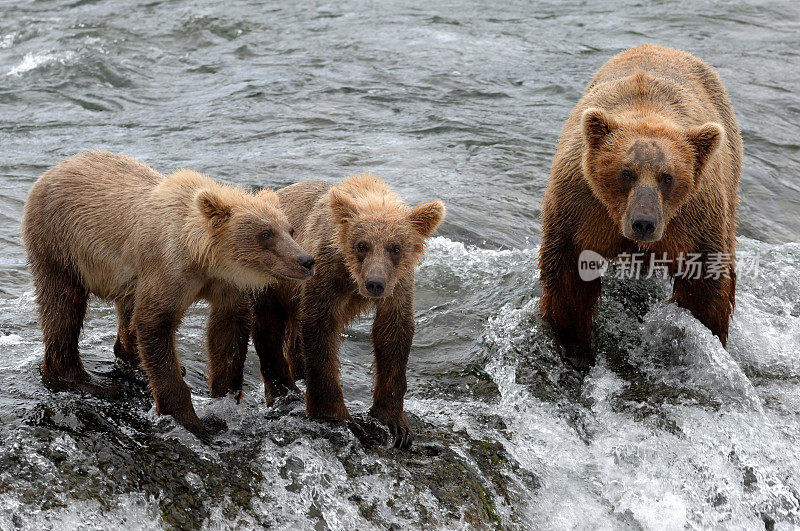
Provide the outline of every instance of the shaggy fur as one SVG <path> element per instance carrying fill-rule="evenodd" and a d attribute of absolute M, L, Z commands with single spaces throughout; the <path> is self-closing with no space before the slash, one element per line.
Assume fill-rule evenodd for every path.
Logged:
<path fill-rule="evenodd" d="M 741 136 L 729 98 L 715 70 L 686 52 L 645 44 L 616 55 L 597 72 L 563 128 L 543 204 L 543 239 L 540 255 L 541 280 L 543 293 L 539 307 L 544 318 L 553 327 L 566 359 L 583 370 L 595 362 L 590 343 L 592 313 L 600 292 L 600 279 L 586 283 L 578 277 L 578 256 L 582 250 L 591 249 L 610 259 L 623 252 L 646 252 L 671 259 L 670 273 L 674 275 L 680 254 L 701 253 L 704 276 L 710 255 L 727 252 L 731 260 L 726 275 L 718 279 L 691 279 L 675 278 L 673 300 L 689 310 L 725 344 L 734 301 L 735 279 L 734 260 L 738 195 L 742 158 Z M 644 214 L 654 221 L 653 236 L 640 239 L 634 232 L 631 221 Z"/>
<path fill-rule="evenodd" d="M 295 227 L 297 240 L 314 255 L 317 266 L 317 274 L 305 284 L 280 280 L 258 295 L 254 308 L 253 338 L 260 361 L 267 403 L 290 390 L 297 390 L 294 381 L 305 377 L 307 413 L 314 418 L 350 419 L 343 397 L 339 376 L 339 345 L 344 327 L 360 314 L 375 308 L 372 336 L 375 353 L 375 376 L 371 414 L 388 425 L 398 447 L 408 446 L 413 438 L 403 408 L 406 385 L 406 367 L 414 333 L 414 269 L 425 248 L 425 241 L 434 231 L 446 214 L 442 201 L 425 203 L 411 209 L 381 180 L 367 174 L 350 178 L 335 186 L 320 182 L 302 182 L 277 191 L 290 221 Z M 378 279 L 386 285 L 382 293 L 370 292 L 370 282 Z"/>
<path fill-rule="evenodd" d="M 45 347 L 43 376 L 65 387 L 100 394 L 114 394 L 108 386 L 96 381 L 85 371 L 78 352 L 78 340 L 89 294 L 115 302 L 119 319 L 119 329 L 114 351 L 117 357 L 135 366 L 140 362 L 148 376 L 158 413 L 169 414 L 197 435 L 206 435 L 195 413 L 174 346 L 176 330 L 187 307 L 198 299 L 207 299 L 211 304 L 207 336 L 210 361 L 210 387 L 241 390 L 241 374 L 229 372 L 234 359 L 244 358 L 250 329 L 250 305 L 244 290 L 262 288 L 279 276 L 307 278 L 311 259 L 290 236 L 290 226 L 274 192 L 266 191 L 253 195 L 231 186 L 224 186 L 194 171 L 182 170 L 166 177 L 133 159 L 106 152 L 87 152 L 66 160 L 45 172 L 31 189 L 23 214 L 22 232 L 34 283 Z"/>

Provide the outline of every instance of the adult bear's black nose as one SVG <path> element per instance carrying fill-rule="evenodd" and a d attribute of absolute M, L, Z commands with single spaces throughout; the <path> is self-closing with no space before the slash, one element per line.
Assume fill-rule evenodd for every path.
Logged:
<path fill-rule="evenodd" d="M 310 271 L 312 270 L 315 262 L 312 256 L 307 254 L 304 254 L 297 258 L 297 263 L 302 267 Z"/>
<path fill-rule="evenodd" d="M 378 277 L 369 277 L 366 281 L 366 288 L 370 295 L 377 297 L 383 294 L 385 287 L 385 279 Z"/>
<path fill-rule="evenodd" d="M 632 217 L 632 230 L 636 239 L 640 241 L 651 241 L 655 232 L 657 219 L 651 215 L 639 214 Z"/>

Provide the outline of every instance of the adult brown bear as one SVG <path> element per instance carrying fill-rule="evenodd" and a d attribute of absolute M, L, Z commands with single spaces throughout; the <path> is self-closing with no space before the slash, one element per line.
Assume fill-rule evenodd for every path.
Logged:
<path fill-rule="evenodd" d="M 184 169 L 166 177 L 131 158 L 106 152 L 87 152 L 63 161 L 44 173 L 33 186 L 23 212 L 22 231 L 34 285 L 45 347 L 42 375 L 62 387 L 97 394 L 114 394 L 114 389 L 94 379 L 84 368 L 77 348 L 89 294 L 115 302 L 120 326 L 114 350 L 117 357 L 136 365 L 139 360 L 147 374 L 158 413 L 171 415 L 189 430 L 205 440 L 208 436 L 192 405 L 189 386 L 183 380 L 175 346 L 175 332 L 187 307 L 200 298 L 211 302 L 207 337 L 210 362 L 209 381 L 213 394 L 216 388 L 241 390 L 242 374 L 231 373 L 232 359 L 245 358 L 250 328 L 250 302 L 245 290 L 262 288 L 279 277 L 306 279 L 312 274 L 313 260 L 291 237 L 291 228 L 275 194 L 267 190 L 254 195 L 234 187 L 222 185 L 198 173 Z"/>
<path fill-rule="evenodd" d="M 589 249 L 607 258 L 638 251 L 667 263 L 674 280 L 673 301 L 688 309 L 726 345 L 729 319 L 734 303 L 737 194 L 742 164 L 742 140 L 730 100 L 716 72 L 704 62 L 683 51 L 644 44 L 621 53 L 609 60 L 596 74 L 567 121 L 559 141 L 543 205 L 543 238 L 540 254 L 542 296 L 539 309 L 556 334 L 564 358 L 581 370 L 595 362 L 590 342 L 592 313 L 600 292 L 600 278 L 585 282 L 579 275 L 579 254 Z M 687 261 L 699 263 L 688 275 Z M 710 264 L 717 261 L 717 272 Z"/>
<path fill-rule="evenodd" d="M 404 396 L 406 392 L 406 368 L 414 333 L 414 269 L 425 248 L 425 241 L 444 218 L 445 206 L 437 200 L 410 208 L 381 180 L 366 174 L 350 178 L 334 186 L 323 182 L 302 182 L 276 191 L 290 221 L 296 228 L 296 239 L 315 256 L 317 272 L 307 283 L 280 281 L 259 293 L 255 301 L 253 333 L 268 403 L 289 390 L 297 390 L 295 380 L 305 378 L 307 414 L 313 418 L 350 419 L 339 379 L 339 346 L 343 330 L 356 316 L 374 308 L 375 312 L 372 333 L 375 356 L 375 377 L 370 414 L 388 426 L 396 447 L 406 447 L 412 443 L 412 433 L 404 411 Z"/>

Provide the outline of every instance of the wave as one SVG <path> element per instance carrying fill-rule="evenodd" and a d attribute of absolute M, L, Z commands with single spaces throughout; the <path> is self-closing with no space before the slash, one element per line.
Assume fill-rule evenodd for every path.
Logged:
<path fill-rule="evenodd" d="M 686 310 L 659 301 L 670 287 L 646 282 L 623 290 L 612 282 L 606 283 L 595 321 L 595 345 L 601 352 L 597 363 L 577 391 L 559 384 L 560 365 L 548 330 L 538 318 L 536 297 L 520 307 L 505 304 L 488 322 L 484 338 L 492 354 L 485 368 L 501 392 L 497 410 L 508 427 L 507 449 L 521 465 L 541 477 L 546 487 L 530 499 L 525 522 L 534 527 L 561 527 L 592 520 L 602 527 L 754 527 L 777 521 L 800 525 L 800 461 L 795 450 L 799 423 L 786 396 L 800 392 L 796 374 L 800 346 L 797 316 L 791 313 L 800 281 L 799 244 L 772 245 L 743 238 L 739 240 L 740 258 L 761 257 L 758 274 L 741 277 L 728 349 Z M 641 317 L 625 309 L 629 298 L 650 298 L 649 310 Z"/>
<path fill-rule="evenodd" d="M 75 56 L 74 52 L 70 51 L 63 51 L 61 52 L 39 52 L 37 53 L 29 52 L 25 55 L 20 63 L 13 67 L 7 72 L 6 76 L 19 76 L 25 73 L 50 64 L 59 63 L 65 66 Z"/>

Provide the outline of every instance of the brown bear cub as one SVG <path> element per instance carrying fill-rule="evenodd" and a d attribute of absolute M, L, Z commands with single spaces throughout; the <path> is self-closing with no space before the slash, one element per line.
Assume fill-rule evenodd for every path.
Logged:
<path fill-rule="evenodd" d="M 339 376 L 339 346 L 343 330 L 356 316 L 374 308 L 375 314 L 372 331 L 375 359 L 375 375 L 371 415 L 389 426 L 396 448 L 411 445 L 412 435 L 403 405 L 406 388 L 406 368 L 414 333 L 414 269 L 425 248 L 425 242 L 445 216 L 445 206 L 437 200 L 410 208 L 381 180 L 366 174 L 348 179 L 335 186 L 322 182 L 302 182 L 276 191 L 290 222 L 296 229 L 296 240 L 312 253 L 316 260 L 317 274 L 304 284 L 280 280 L 256 296 L 252 336 L 260 361 L 267 402 L 271 404 L 276 397 L 296 389 L 295 380 L 305 378 L 307 414 L 313 418 L 351 419 L 344 402 Z"/>
<path fill-rule="evenodd" d="M 742 141 L 731 103 L 718 75 L 709 65 L 685 52 L 644 44 L 621 53 L 609 60 L 596 74 L 567 121 L 559 141 L 542 209 L 543 239 L 540 254 L 542 296 L 539 309 L 557 337 L 563 357 L 580 370 L 595 363 L 590 341 L 593 310 L 600 293 L 600 278 L 585 282 L 579 275 L 579 256 L 583 250 L 593 250 L 609 260 L 623 253 L 643 253 L 644 264 L 657 258 L 674 279 L 673 301 L 690 311 L 726 345 L 729 319 L 734 304 L 737 197 L 742 161 Z M 692 261 L 700 267 L 686 267 Z"/>
<path fill-rule="evenodd" d="M 195 413 L 175 348 L 175 332 L 187 308 L 198 299 L 209 300 L 211 307 L 207 333 L 211 395 L 242 388 L 242 374 L 230 370 L 245 356 L 250 332 L 250 305 L 247 290 L 262 288 L 277 278 L 307 279 L 312 273 L 314 260 L 292 239 L 292 229 L 273 191 L 263 191 L 254 195 L 235 187 L 222 185 L 198 173 L 184 169 L 166 177 L 129 157 L 99 151 L 84 153 L 63 161 L 43 174 L 33 186 L 23 212 L 22 233 L 32 273 L 45 349 L 42 371 L 45 378 L 61 387 L 102 395 L 115 395 L 114 389 L 92 377 L 84 368 L 77 348 L 89 294 L 116 302 L 119 329 L 114 351 L 117 357 L 135 366 L 140 358 L 148 377 L 158 413 L 171 415 L 191 432 L 207 441 L 208 434 Z"/>

